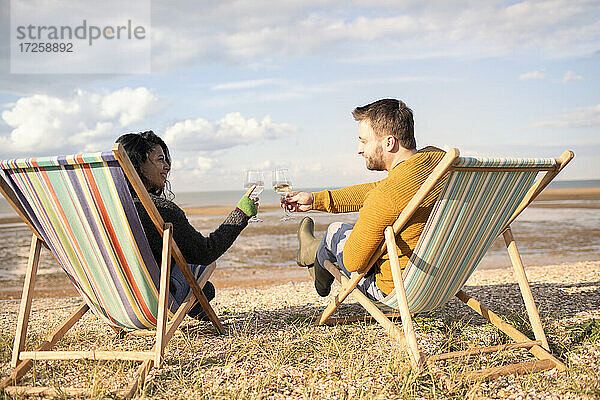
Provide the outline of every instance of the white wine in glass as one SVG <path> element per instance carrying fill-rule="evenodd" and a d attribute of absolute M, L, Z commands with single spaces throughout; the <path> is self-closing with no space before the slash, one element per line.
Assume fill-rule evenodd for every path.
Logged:
<path fill-rule="evenodd" d="M 292 187 L 288 169 L 283 168 L 281 169 L 277 169 L 272 171 L 272 182 L 273 190 L 277 193 L 279 193 L 282 197 L 291 190 Z M 281 219 L 281 221 L 285 221 L 290 220 L 295 218 L 291 216 L 286 208 L 283 209 L 285 214 Z"/>
<path fill-rule="evenodd" d="M 257 198 L 261 194 L 264 189 L 264 173 L 259 170 L 244 170 L 244 189 L 249 190 L 252 186 L 256 186 L 253 192 L 250 196 L 251 199 Z M 254 216 L 248 220 L 249 223 L 260 222 L 264 222 L 256 216 Z"/>
<path fill-rule="evenodd" d="M 275 192 L 280 194 L 281 195 L 287 193 L 291 190 L 291 185 L 286 183 L 282 183 L 284 184 L 279 184 L 273 187 Z"/>

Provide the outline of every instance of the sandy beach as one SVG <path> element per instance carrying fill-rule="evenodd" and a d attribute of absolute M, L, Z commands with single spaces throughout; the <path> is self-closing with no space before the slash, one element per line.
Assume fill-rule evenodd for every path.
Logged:
<path fill-rule="evenodd" d="M 263 223 L 250 224 L 227 253 L 222 256 L 211 280 L 218 289 L 212 304 L 228 330 L 226 336 L 216 336 L 210 324 L 186 318 L 179 333 L 169 344 L 164 365 L 160 369 L 151 371 L 145 393 L 148 398 L 210 398 L 337 399 L 440 398 L 587 399 L 600 397 L 600 224 L 596 210 L 600 202 L 600 189 L 562 189 L 545 192 L 512 226 L 520 247 L 533 293 L 553 353 L 568 366 L 567 372 L 550 371 L 527 376 L 510 376 L 447 391 L 428 371 L 414 375 L 405 356 L 379 326 L 360 322 L 336 327 L 314 327 L 312 323 L 329 299 L 317 297 L 307 272 L 293 263 L 296 246 L 296 226 L 300 218 L 290 222 L 280 222 L 282 211 L 275 205 L 262 206 L 260 212 Z M 507 342 L 505 338 L 455 299 L 435 311 L 415 317 L 419 347 L 427 355 Z M 11 219 L 0 230 L 0 265 L 14 265 L 0 281 L 0 378 L 7 376 L 22 286 L 22 268 L 26 261 L 31 236 L 27 229 Z M 509 319 L 525 332 L 531 332 L 522 299 L 502 243 L 497 240 L 469 281 L 464 290 Z M 55 324 L 74 310 L 81 300 L 63 273 L 56 269 L 56 262 L 45 252 L 42 256 L 31 314 L 29 344 L 38 343 Z M 40 362 L 35 371 L 35 384 L 54 386 L 72 385 L 89 388 L 90 396 L 100 398 L 126 384 L 134 370 L 129 362 L 115 362 L 106 364 L 80 363 L 62 367 Z M 113 344 L 128 349 L 149 347 L 153 340 L 148 338 L 127 337 L 122 341 L 93 315 L 87 314 L 61 342 L 61 346 L 74 350 L 90 346 L 99 350 Z M 479 368 L 502 365 L 505 361 L 523 361 L 532 359 L 525 350 L 493 357 L 481 357 L 446 365 L 448 373 L 459 373 L 468 367 Z M 185 209 L 189 219 L 200 231 L 208 233 L 218 226 L 230 207 L 195 207 Z M 322 234 L 328 224 L 341 217 L 322 214 L 310 214 L 315 218 L 317 234 Z M 362 309 L 351 301 L 340 307 L 337 316 L 362 315 Z M 351 222 L 357 215 L 345 215 L 346 221 Z"/>
<path fill-rule="evenodd" d="M 533 204 L 528 219 L 519 218 L 512 226 L 527 267 L 571 261 L 594 261 L 600 259 L 600 220 L 595 210 L 600 208 L 600 188 L 581 189 L 556 189 L 544 191 Z M 293 261 L 297 244 L 296 229 L 300 216 L 293 221 L 279 222 L 282 212 L 277 204 L 261 205 L 260 216 L 266 222 L 250 224 L 242 233 L 231 249 L 218 260 L 218 268 L 211 280 L 217 288 L 250 287 L 262 287 L 289 282 L 300 282 L 309 280 L 307 272 L 297 267 Z M 20 298 L 31 234 L 16 216 L 0 219 L 0 267 L 12 267 L 0 279 L 0 299 L 15 299 Z M 44 251 L 41 259 L 40 272 L 35 291 L 35 298 L 77 296 L 77 292 L 49 254 Z M 186 207 L 185 211 L 193 225 L 206 235 L 216 228 L 231 208 L 227 206 Z M 499 239 L 488 252 L 478 269 L 506 267 L 510 265 L 502 243 Z M 318 213 L 310 213 L 315 220 L 317 234 L 322 234 L 329 223 L 342 218 L 351 223 L 356 219 L 357 215 L 334 215 Z M 567 219 L 572 222 L 571 226 L 565 225 L 561 219 L 553 223 L 547 220 L 553 216 Z M 548 233 L 564 236 L 552 241 L 548 241 Z M 575 224 L 575 215 L 580 215 L 580 225 Z M 565 213 L 564 217 L 556 213 Z"/>
<path fill-rule="evenodd" d="M 463 386 L 448 391 L 427 372 L 416 375 L 410 372 L 408 361 L 378 325 L 359 323 L 334 327 L 313 327 L 312 322 L 328 301 L 319 297 L 308 282 L 292 282 L 259 288 L 228 288 L 220 290 L 212 304 L 228 330 L 226 336 L 216 336 L 210 325 L 187 318 L 168 347 L 164 367 L 151 371 L 145 393 L 148 398 L 185 398 L 362 399 L 417 398 L 422 399 L 471 398 L 494 399 L 596 399 L 600 389 L 600 261 L 531 267 L 527 269 L 532 288 L 553 353 L 568 365 L 568 371 L 560 373 L 554 370 L 531 375 L 503 377 L 492 381 Z M 417 316 L 415 320 L 419 347 L 427 355 L 475 346 L 487 346 L 507 341 L 455 298 L 434 312 Z M 45 367 L 48 363 L 40 363 L 36 368 L 36 385 L 88 387 L 94 397 L 104 397 L 103 393 L 123 387 L 134 371 L 130 363 L 106 363 L 100 368 L 93 367 L 94 363 L 79 363 L 71 367 Z M 511 271 L 506 269 L 477 270 L 469 280 L 464 290 L 527 331 L 523 302 Z M 152 339 L 135 337 L 118 340 L 114 333 L 88 313 L 62 343 L 72 350 L 87 346 L 98 349 L 117 344 L 129 349 L 152 345 Z M 34 299 L 29 329 L 36 343 L 60 319 L 68 315 L 81 302 L 76 297 Z M 4 350 L 0 354 L 0 378 L 8 375 L 11 345 L 18 311 L 18 300 L 0 300 L 0 345 Z M 458 370 L 532 359 L 522 351 L 495 357 L 476 357 L 467 362 L 460 359 Z M 350 301 L 337 315 L 361 315 L 361 309 Z"/>

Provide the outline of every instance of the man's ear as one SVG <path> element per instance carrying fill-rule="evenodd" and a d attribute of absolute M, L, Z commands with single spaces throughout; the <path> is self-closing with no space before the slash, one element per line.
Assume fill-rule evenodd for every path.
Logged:
<path fill-rule="evenodd" d="M 390 135 L 389 135 L 385 138 L 384 145 L 386 151 L 391 152 L 395 150 L 396 150 L 397 145 L 397 141 L 395 137 Z"/>

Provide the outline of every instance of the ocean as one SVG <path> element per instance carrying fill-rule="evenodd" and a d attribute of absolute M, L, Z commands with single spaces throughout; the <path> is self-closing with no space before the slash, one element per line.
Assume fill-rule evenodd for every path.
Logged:
<path fill-rule="evenodd" d="M 173 201 L 183 208 L 196 207 L 223 206 L 229 205 L 234 206 L 238 201 L 240 197 L 244 194 L 245 190 L 242 189 L 238 190 L 217 191 L 197 192 L 177 192 Z M 600 188 L 600 180 L 573 180 L 569 181 L 557 181 L 550 184 L 549 189 L 567 189 L 590 188 Z M 279 195 L 272 190 L 266 189 L 261 193 L 260 198 L 261 204 L 279 204 Z M 10 216 L 16 215 L 10 205 L 0 195 L 0 218 Z M 311 192 L 322 190 L 327 188 L 320 188 L 313 187 L 309 188 L 299 188 L 294 190 L 310 191 Z"/>
<path fill-rule="evenodd" d="M 600 260 L 600 200 L 571 198 L 567 199 L 535 201 L 512 225 L 513 234 L 517 240 L 525 265 L 550 265 L 577 261 Z M 317 234 L 321 236 L 329 224 L 336 221 L 355 223 L 359 213 L 339 214 L 335 215 L 315 212 L 299 214 L 292 221 L 281 221 L 282 210 L 276 209 L 268 211 L 260 211 L 259 216 L 264 222 L 251 224 L 245 229 L 233 245 L 218 261 L 219 268 L 234 274 L 236 270 L 258 268 L 262 270 L 272 268 L 274 273 L 282 268 L 297 268 L 294 259 L 297 247 L 296 228 L 303 215 L 310 215 L 315 221 Z M 23 223 L 5 223 L 0 226 L 0 281 L 13 281 L 23 279 L 31 237 L 30 232 Z M 244 190 L 176 194 L 175 202 L 183 207 L 226 206 L 233 208 Z M 482 261 L 479 268 L 510 267 L 510 261 L 500 238 L 494 244 Z M 224 220 L 225 216 L 201 216 L 191 215 L 188 220 L 203 234 L 208 235 Z M 557 189 L 600 188 L 600 180 L 588 181 L 557 181 L 550 188 Z M 44 250 L 39 269 L 39 274 L 53 274 L 60 271 L 55 260 Z M 278 195 L 271 190 L 266 190 L 260 195 L 262 204 L 279 204 Z M 3 198 L 0 202 L 0 214 L 6 217 L 16 215 Z M 310 188 L 307 190 L 320 190 L 320 188 Z"/>
<path fill-rule="evenodd" d="M 239 190 L 203 192 L 188 192 L 176 193 L 174 201 L 182 207 L 222 206 L 232 204 L 236 204 L 240 197 L 245 191 L 241 189 Z M 571 180 L 567 181 L 555 181 L 550 184 L 549 189 L 568 189 L 591 188 L 600 188 L 600 180 Z M 279 204 L 279 195 L 270 189 L 265 189 L 260 196 L 261 204 Z M 309 191 L 312 192 L 332 188 L 313 188 L 301 188 L 293 190 Z"/>

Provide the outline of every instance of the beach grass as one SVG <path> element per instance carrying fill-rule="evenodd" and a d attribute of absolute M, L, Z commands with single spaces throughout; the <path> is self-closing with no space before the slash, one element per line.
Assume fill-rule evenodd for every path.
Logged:
<path fill-rule="evenodd" d="M 557 398 L 600 398 L 600 262 L 584 262 L 577 265 L 537 267 L 528 270 L 533 281 L 532 289 L 542 316 L 542 320 L 552 351 L 569 367 L 564 373 L 554 370 L 522 376 L 509 376 L 486 382 L 458 385 L 450 390 L 427 369 L 420 373 L 414 373 L 406 356 L 377 324 L 358 322 L 344 325 L 317 327 L 312 324 L 328 300 L 317 297 L 308 283 L 292 283 L 257 289 L 222 289 L 215 300 L 215 308 L 228 330 L 227 335 L 217 336 L 210 324 L 186 318 L 180 331 L 168 345 L 164 363 L 161 368 L 153 370 L 139 394 L 146 398 L 241 399 L 370 399 Z M 510 342 L 503 334 L 471 312 L 456 299 L 433 312 L 414 317 L 420 349 L 427 355 Z M 63 387 L 69 385 L 89 388 L 89 398 L 111 397 L 111 392 L 123 387 L 132 376 L 138 364 L 131 362 L 78 362 L 37 362 L 27 385 Z M 525 334 L 534 337 L 516 285 L 504 283 L 505 270 L 477 272 L 464 290 L 479 298 Z M 121 339 L 92 315 L 86 315 L 58 345 L 63 349 L 149 349 L 153 342 L 153 338 L 128 336 Z M 73 310 L 79 300 L 68 299 L 38 299 L 34 301 L 27 346 L 37 344 L 55 323 Z M 452 377 L 469 370 L 532 359 L 527 350 L 513 350 L 492 354 L 459 359 L 439 366 Z M 0 317 L 0 373 L 3 378 L 8 374 L 18 302 L 5 300 Z M 357 304 L 342 305 L 339 315 L 361 315 L 361 308 Z"/>

